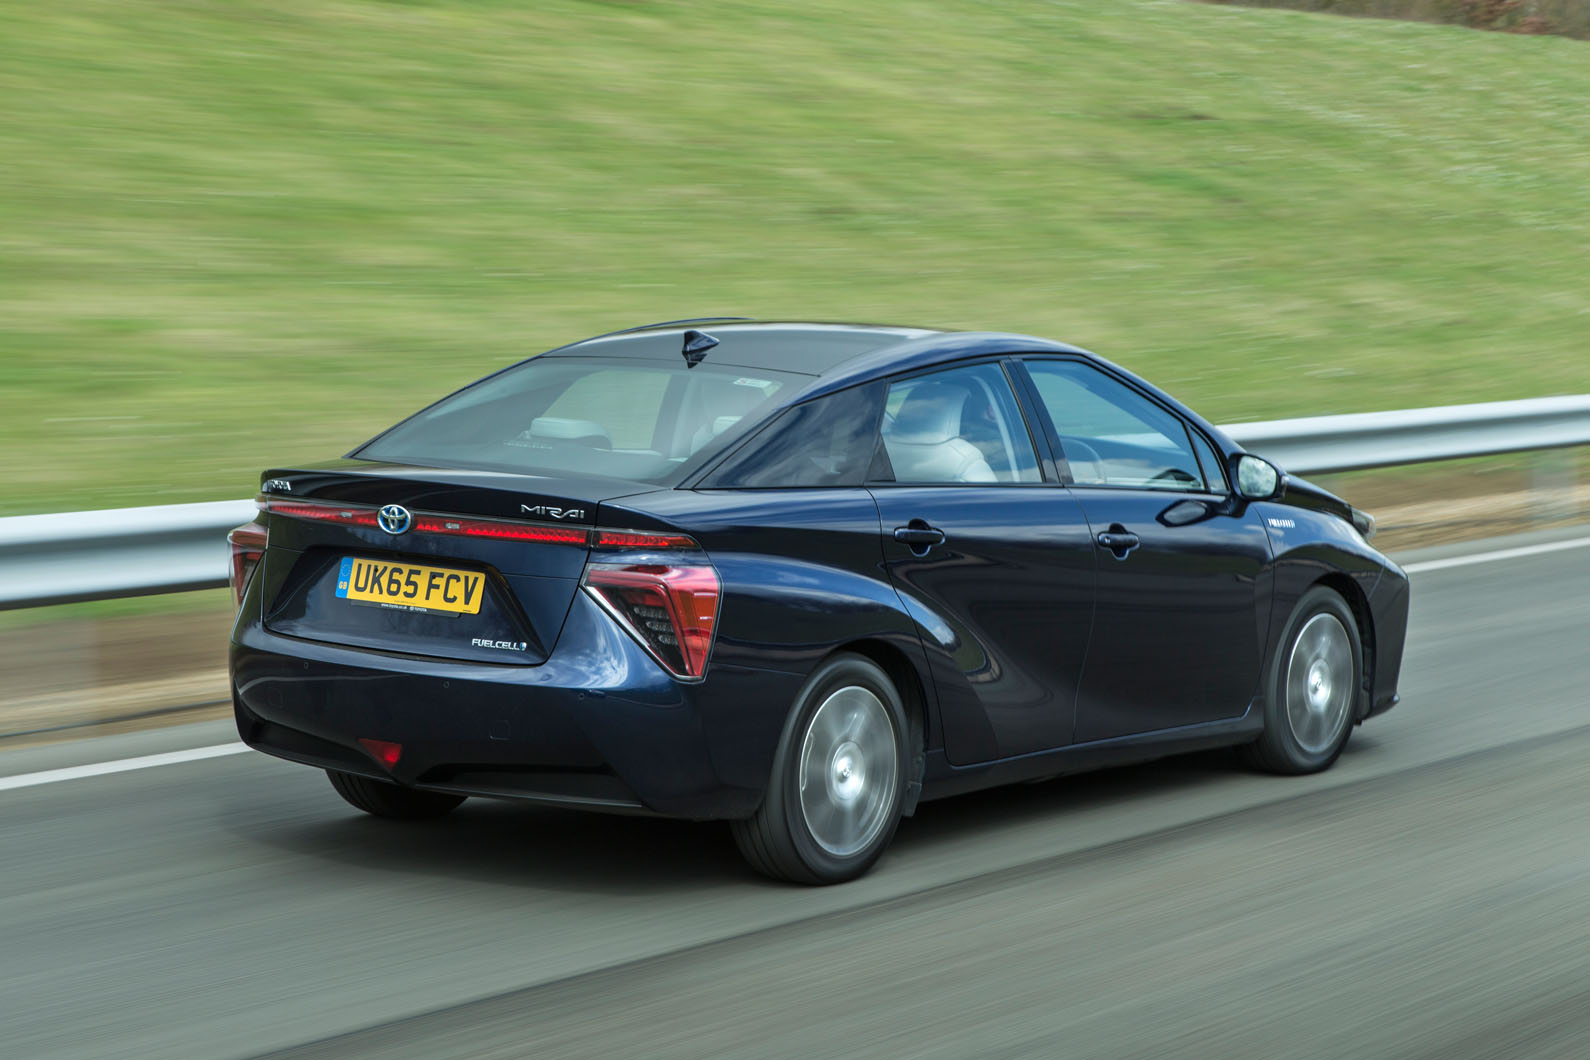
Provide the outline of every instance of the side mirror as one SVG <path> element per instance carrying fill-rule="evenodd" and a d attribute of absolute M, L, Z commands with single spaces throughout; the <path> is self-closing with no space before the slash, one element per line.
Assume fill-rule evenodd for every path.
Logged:
<path fill-rule="evenodd" d="M 1252 454 L 1244 453 L 1238 455 L 1234 461 L 1235 480 L 1238 494 L 1248 500 L 1267 500 L 1276 497 L 1281 491 L 1283 477 L 1281 472 L 1266 460 Z"/>

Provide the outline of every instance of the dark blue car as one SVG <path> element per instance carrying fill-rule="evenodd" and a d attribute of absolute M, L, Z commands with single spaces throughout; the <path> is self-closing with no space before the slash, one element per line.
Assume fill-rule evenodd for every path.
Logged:
<path fill-rule="evenodd" d="M 710 321 L 655 326 L 575 343 L 512 366 L 443 399 L 336 461 L 264 472 L 257 519 L 231 534 L 239 614 L 230 649 L 233 692 L 241 738 L 260 751 L 322 768 L 348 803 L 384 818 L 438 817 L 470 796 L 526 799 L 578 808 L 730 821 L 740 849 L 758 870 L 778 878 L 824 884 L 863 874 L 923 799 L 1218 745 L 1238 746 L 1256 766 L 1285 774 L 1318 771 L 1335 761 L 1355 724 L 1395 704 L 1409 598 L 1406 575 L 1365 541 L 1373 522 L 1338 499 L 1244 452 L 1211 424 L 1146 382 L 1078 348 L 1027 336 L 867 326 Z"/>

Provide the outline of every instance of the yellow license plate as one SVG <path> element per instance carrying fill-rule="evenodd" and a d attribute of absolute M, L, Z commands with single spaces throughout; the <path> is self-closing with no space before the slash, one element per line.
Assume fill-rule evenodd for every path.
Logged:
<path fill-rule="evenodd" d="M 454 569 L 377 561 L 358 557 L 344 557 L 337 575 L 336 596 L 356 602 L 378 604 L 402 609 L 467 614 L 479 613 L 484 592 L 485 574 Z"/>

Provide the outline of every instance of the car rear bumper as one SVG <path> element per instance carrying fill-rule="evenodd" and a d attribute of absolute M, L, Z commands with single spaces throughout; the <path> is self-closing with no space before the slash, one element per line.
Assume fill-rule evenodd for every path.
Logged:
<path fill-rule="evenodd" d="M 239 623 L 230 649 L 234 706 L 241 738 L 258 750 L 305 764 L 386 779 L 423 790 L 540 801 L 587 809 L 701 819 L 747 817 L 760 802 L 785 711 L 768 706 L 790 701 L 800 680 L 792 675 L 720 666 L 699 686 L 676 682 L 582 595 L 571 609 L 557 650 L 540 666 L 486 665 L 372 651 L 272 634 L 256 621 Z M 399 743 L 404 750 L 390 771 L 359 745 L 361 738 Z"/>

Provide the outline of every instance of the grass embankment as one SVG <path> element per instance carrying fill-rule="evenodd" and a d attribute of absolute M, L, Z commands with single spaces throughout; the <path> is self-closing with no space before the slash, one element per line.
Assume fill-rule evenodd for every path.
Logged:
<path fill-rule="evenodd" d="M 697 313 L 890 321 L 1031 331 L 1085 344 L 1156 379 L 1220 421 L 1589 391 L 1590 152 L 1584 151 L 1590 56 L 1583 43 L 1150 0 L 682 3 L 294 0 L 216 4 L 59 0 L 0 12 L 0 504 L 0 514 L 246 496 L 263 464 L 333 455 L 447 389 L 527 353 L 610 327 Z"/>

